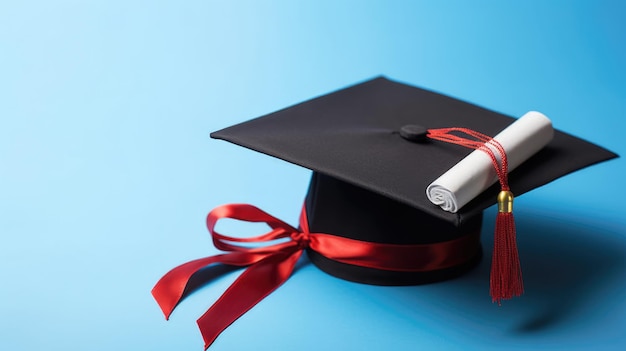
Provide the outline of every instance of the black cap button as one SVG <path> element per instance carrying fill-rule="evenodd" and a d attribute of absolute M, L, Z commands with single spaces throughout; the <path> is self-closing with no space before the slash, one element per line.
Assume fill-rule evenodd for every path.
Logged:
<path fill-rule="evenodd" d="M 412 142 L 423 142 L 427 141 L 427 137 L 428 131 L 425 127 L 417 125 L 406 125 L 400 128 L 400 136 L 405 139 Z"/>

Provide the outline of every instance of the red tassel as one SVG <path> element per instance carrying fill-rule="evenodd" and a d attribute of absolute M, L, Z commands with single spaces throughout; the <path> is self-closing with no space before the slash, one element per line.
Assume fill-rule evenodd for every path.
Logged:
<path fill-rule="evenodd" d="M 512 210 L 513 196 L 510 191 L 501 191 L 498 197 L 498 212 L 494 237 L 494 246 L 492 260 L 490 283 L 490 292 L 493 302 L 497 302 L 500 306 L 502 299 L 510 299 L 515 296 L 520 296 L 523 292 L 523 284 L 520 261 L 516 241 L 516 230 Z"/>
<path fill-rule="evenodd" d="M 501 187 L 501 191 L 498 196 L 498 212 L 494 237 L 494 248 L 493 252 L 490 282 L 490 292 L 493 302 L 500 304 L 503 299 L 510 299 L 523 293 L 523 285 L 521 269 L 516 240 L 516 233 L 514 219 L 512 212 L 513 206 L 513 194 L 509 191 L 508 180 L 508 162 L 506 152 L 500 143 L 486 135 L 466 128 L 447 128 L 443 129 L 433 129 L 428 131 L 429 138 L 483 151 L 489 156 L 494 166 Z M 468 134 L 471 138 L 450 134 L 453 132 Z"/>

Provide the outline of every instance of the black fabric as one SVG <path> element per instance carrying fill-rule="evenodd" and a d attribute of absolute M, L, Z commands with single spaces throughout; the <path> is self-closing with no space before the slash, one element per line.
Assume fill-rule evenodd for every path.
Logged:
<path fill-rule="evenodd" d="M 222 139 L 287 161 L 360 187 L 411 206 L 429 216 L 459 226 L 495 203 L 498 187 L 494 186 L 465 206 L 456 214 L 449 213 L 430 203 L 425 194 L 426 186 L 470 152 L 462 147 L 438 142 L 416 143 L 401 138 L 399 131 L 403 126 L 413 124 L 428 128 L 467 127 L 493 136 L 513 122 L 513 118 L 450 97 L 383 78 L 377 78 L 210 134 L 212 138 Z M 617 156 L 612 152 L 557 130 L 553 142 L 510 174 L 509 184 L 516 196 L 576 170 Z"/>
<path fill-rule="evenodd" d="M 310 231 L 330 234 L 370 242 L 396 244 L 428 244 L 451 240 L 468 234 L 481 232 L 482 214 L 478 214 L 459 227 L 440 219 L 434 218 L 410 206 L 320 173 L 314 171 L 305 202 Z M 376 285 L 411 285 L 428 283 L 452 278 L 465 272 L 479 262 L 481 255 L 480 241 L 476 241 L 466 249 L 472 257 L 469 261 L 447 269 L 424 272 L 394 272 L 350 265 L 328 259 L 310 249 L 307 252 L 311 262 L 327 273 L 347 280 Z"/>
<path fill-rule="evenodd" d="M 476 266 L 480 261 L 482 257 L 482 250 L 479 246 L 476 254 L 471 260 L 457 266 L 439 270 L 423 272 L 404 272 L 388 271 L 356 266 L 343 263 L 331 260 L 311 250 L 307 250 L 307 254 L 311 262 L 320 269 L 329 274 L 338 278 L 354 282 L 373 285 L 390 286 L 402 286 L 427 284 L 452 279 L 462 275 Z"/>
<path fill-rule="evenodd" d="M 305 205 L 310 231 L 331 234 L 358 240 L 377 243 L 396 244 L 428 244 L 452 240 L 473 232 L 481 231 L 482 213 L 470 218 L 461 226 L 456 226 L 448 222 L 429 215 L 413 207 L 354 185 L 320 173 L 315 171 L 312 176 L 305 201 Z"/>

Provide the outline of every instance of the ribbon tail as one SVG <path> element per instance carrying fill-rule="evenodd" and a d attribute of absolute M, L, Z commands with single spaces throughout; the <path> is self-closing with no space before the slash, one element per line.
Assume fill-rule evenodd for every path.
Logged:
<path fill-rule="evenodd" d="M 296 251 L 278 252 L 267 257 L 246 269 L 210 308 L 197 321 L 205 343 L 205 351 L 225 329 L 286 281 L 293 272 L 295 266 L 302 253 L 302 249 Z"/>
<path fill-rule="evenodd" d="M 234 266 L 247 266 L 259 261 L 267 256 L 267 254 L 254 254 L 238 252 L 232 252 L 232 253 L 217 255 L 190 261 L 172 269 L 161 278 L 154 287 L 151 292 L 154 298 L 164 314 L 167 320 L 182 298 L 190 278 L 201 269 L 215 263 L 221 263 Z"/>

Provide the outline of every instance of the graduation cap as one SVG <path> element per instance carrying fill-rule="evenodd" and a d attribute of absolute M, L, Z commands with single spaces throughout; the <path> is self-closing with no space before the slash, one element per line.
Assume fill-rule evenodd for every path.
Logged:
<path fill-rule="evenodd" d="M 483 210 L 495 204 L 500 190 L 509 190 L 517 196 L 581 168 L 616 157 L 614 153 L 553 128 L 543 115 L 533 112 L 518 130 L 538 139 L 526 139 L 524 150 L 510 155 L 508 150 L 517 148 L 515 134 L 494 142 L 491 137 L 505 133 L 516 119 L 457 99 L 383 78 L 376 78 L 213 133 L 210 137 L 224 140 L 313 170 L 298 229 L 250 205 L 227 205 L 212 211 L 207 222 L 217 247 L 230 253 L 189 262 L 169 271 L 153 289 L 153 293 L 167 317 L 181 299 L 190 277 L 202 268 L 215 263 L 249 267 L 198 322 L 208 348 L 220 332 L 287 279 L 302 251 L 306 250 L 311 262 L 327 273 L 347 280 L 377 285 L 401 285 L 420 284 L 452 278 L 472 268 L 481 258 L 480 234 Z M 474 196 L 460 195 L 460 205 L 450 207 L 447 200 L 438 199 L 447 211 L 429 201 L 429 195 L 436 202 L 440 193 L 427 194 L 427 189 L 452 167 L 463 162 L 468 163 L 471 170 L 480 162 L 489 164 L 488 171 Z M 221 218 L 232 218 L 256 222 L 265 222 L 273 229 L 268 233 L 248 240 L 215 233 L 215 223 Z M 287 242 L 252 248 L 236 245 L 237 242 L 263 242 L 288 237 Z M 511 198 L 504 198 L 499 204 L 501 214 L 510 212 Z M 483 160 L 463 161 L 477 152 L 470 149 L 477 149 Z M 504 251 L 509 251 L 511 242 L 495 243 Z"/>

